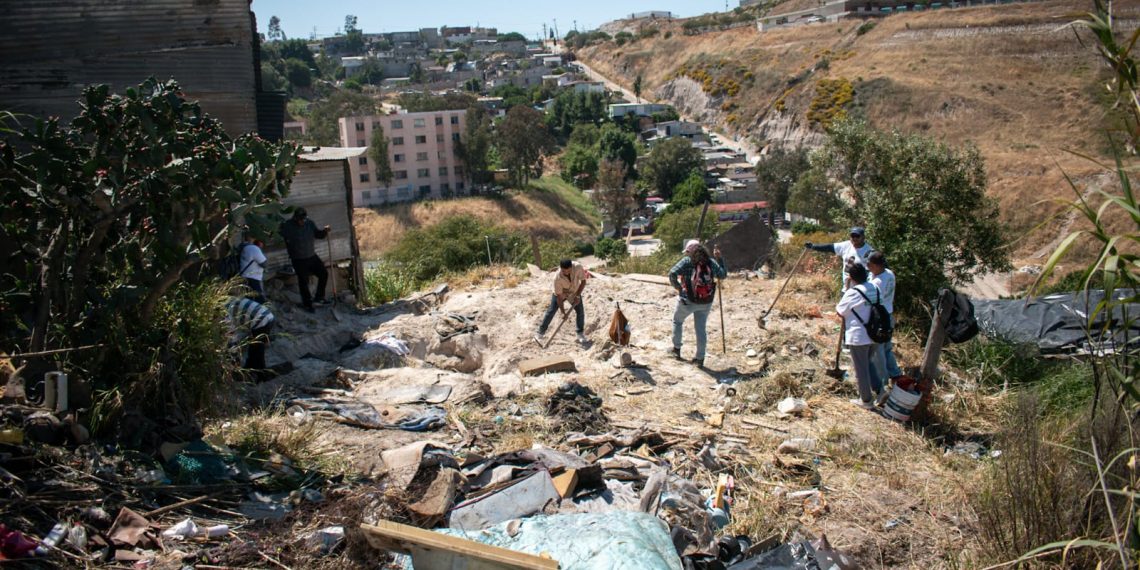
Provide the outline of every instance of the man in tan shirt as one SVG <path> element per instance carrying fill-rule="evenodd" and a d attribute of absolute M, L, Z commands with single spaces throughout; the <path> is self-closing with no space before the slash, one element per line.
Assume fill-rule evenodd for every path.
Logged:
<path fill-rule="evenodd" d="M 560 267 L 555 276 L 550 304 L 535 335 L 535 340 L 540 343 L 556 313 L 563 310 L 563 305 L 567 300 L 576 313 L 577 340 L 581 343 L 586 343 L 587 339 L 584 334 L 585 317 L 582 296 L 589 274 L 582 265 L 569 259 L 565 259 L 560 262 Z"/>

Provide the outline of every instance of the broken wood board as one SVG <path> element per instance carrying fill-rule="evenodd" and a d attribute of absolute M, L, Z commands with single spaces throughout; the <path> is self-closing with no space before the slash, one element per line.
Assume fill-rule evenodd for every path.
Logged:
<path fill-rule="evenodd" d="M 746 425 L 751 426 L 763 428 L 782 433 L 789 433 L 789 431 L 785 429 L 776 427 L 769 425 L 753 420 L 746 418 L 741 418 L 741 422 Z"/>
<path fill-rule="evenodd" d="M 533 375 L 540 375 L 552 372 L 571 372 L 576 371 L 574 360 L 566 356 L 550 356 L 526 360 L 519 363 L 518 365 L 520 373 L 524 376 Z"/>
<path fill-rule="evenodd" d="M 624 274 L 623 278 L 645 283 L 668 286 L 672 286 L 668 277 L 658 275 L 640 274 Z"/>
<path fill-rule="evenodd" d="M 557 561 L 510 550 L 389 521 L 381 520 L 376 525 L 362 524 L 360 528 L 370 545 L 377 549 L 411 555 L 415 568 L 463 568 L 467 570 L 556 570 L 560 567 Z"/>

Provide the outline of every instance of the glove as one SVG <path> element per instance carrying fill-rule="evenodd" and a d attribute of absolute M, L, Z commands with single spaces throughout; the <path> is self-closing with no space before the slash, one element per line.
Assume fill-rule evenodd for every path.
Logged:
<path fill-rule="evenodd" d="M 805 249 L 812 249 L 813 247 L 813 243 L 809 242 L 806 242 L 805 245 Z"/>

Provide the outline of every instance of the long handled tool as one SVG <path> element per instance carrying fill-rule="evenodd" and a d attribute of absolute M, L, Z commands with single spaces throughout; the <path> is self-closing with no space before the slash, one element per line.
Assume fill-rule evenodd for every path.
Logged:
<path fill-rule="evenodd" d="M 839 363 L 845 338 L 845 322 L 841 324 L 835 356 L 835 361 L 834 366 L 832 369 L 825 371 L 825 374 L 837 380 L 842 380 L 844 376 L 844 371 L 840 368 Z"/>
<path fill-rule="evenodd" d="M 326 242 L 328 251 L 330 271 L 329 279 L 332 285 L 332 305 L 331 310 L 335 320 L 339 322 L 341 321 L 341 317 L 337 311 L 338 298 L 336 284 L 336 276 L 333 272 L 335 271 L 336 267 L 333 255 L 331 243 L 331 235 L 326 234 Z"/>
<path fill-rule="evenodd" d="M 567 320 L 571 309 L 561 310 L 562 317 L 553 332 L 552 332 L 545 345 L 540 342 L 540 347 L 544 349 L 548 348 L 553 341 L 560 329 Z"/>
<path fill-rule="evenodd" d="M 768 308 L 762 313 L 758 319 L 758 324 L 761 329 L 766 328 L 766 319 L 771 312 L 781 296 L 786 287 L 795 273 L 801 261 L 809 250 L 805 249 L 797 259 L 784 282 L 778 291 L 777 294 Z"/>
<path fill-rule="evenodd" d="M 725 329 L 723 311 L 723 298 L 724 290 L 723 281 L 720 281 L 721 287 L 718 288 L 718 301 L 720 317 L 720 324 L 722 340 L 722 354 L 727 354 L 726 344 Z"/>

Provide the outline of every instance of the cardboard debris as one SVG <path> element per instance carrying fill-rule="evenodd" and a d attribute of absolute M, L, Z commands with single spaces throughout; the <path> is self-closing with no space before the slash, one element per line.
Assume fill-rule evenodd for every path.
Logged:
<path fill-rule="evenodd" d="M 578 481 L 577 469 L 570 469 L 553 478 L 553 483 L 560 497 L 564 499 L 573 495 Z"/>
<path fill-rule="evenodd" d="M 561 498 L 548 471 L 539 471 L 505 488 L 485 496 L 459 504 L 452 510 L 449 520 L 449 528 L 468 530 L 479 530 L 502 522 L 535 514 L 543 511 L 549 503 L 557 503 Z"/>
<path fill-rule="evenodd" d="M 409 510 L 422 519 L 422 524 L 426 526 L 433 526 L 441 520 L 453 503 L 458 490 L 464 481 L 463 475 L 455 469 L 444 468 L 439 471 L 436 477 L 425 493 L 422 499 L 409 505 Z"/>
<path fill-rule="evenodd" d="M 411 483 L 423 463 L 423 458 L 429 447 L 436 449 L 449 449 L 446 445 L 437 442 L 427 441 L 419 441 L 402 447 L 381 452 L 381 458 L 388 471 L 388 476 L 396 488 L 404 489 Z"/>
<path fill-rule="evenodd" d="M 524 376 L 535 375 L 539 375 L 552 372 L 571 372 L 576 371 L 574 360 L 566 356 L 547 356 L 523 361 L 518 364 L 519 371 Z"/>

